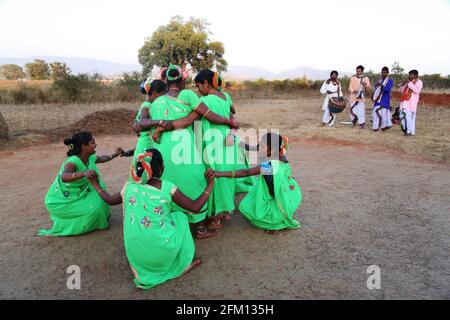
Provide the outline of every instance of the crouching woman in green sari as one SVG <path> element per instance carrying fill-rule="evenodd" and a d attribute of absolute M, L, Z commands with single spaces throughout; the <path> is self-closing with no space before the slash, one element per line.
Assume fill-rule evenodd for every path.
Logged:
<path fill-rule="evenodd" d="M 159 180 L 164 171 L 163 157 L 157 149 L 150 149 L 145 153 L 138 155 L 130 170 L 134 182 L 126 182 L 120 193 L 110 195 L 105 191 L 95 177 L 90 178 L 92 185 L 105 202 L 111 205 L 123 204 L 124 243 L 127 257 L 135 278 L 134 282 L 137 287 L 143 289 L 148 289 L 172 279 L 179 277 L 202 262 L 199 258 L 194 258 L 195 248 L 186 213 L 171 211 L 172 205 L 176 204 L 190 212 L 199 212 L 208 199 L 214 183 L 214 174 L 211 169 L 205 173 L 207 180 L 206 189 L 193 201 L 185 195 L 172 183 L 166 180 Z"/>
<path fill-rule="evenodd" d="M 258 147 L 259 152 L 264 156 L 260 160 L 260 165 L 252 168 L 233 171 L 215 171 L 215 177 L 222 178 L 226 177 L 237 178 L 259 175 L 256 185 L 252 188 L 239 205 L 239 210 L 247 219 L 251 224 L 268 232 L 273 234 L 276 230 L 300 228 L 300 223 L 292 217 L 302 201 L 302 196 L 300 188 L 291 173 L 291 167 L 285 156 L 287 145 L 287 137 L 282 137 L 275 133 L 270 133 L 263 136 Z M 278 160 L 269 160 L 268 158 L 277 153 L 274 152 L 279 152 Z"/>
<path fill-rule="evenodd" d="M 80 132 L 74 134 L 71 139 L 67 139 L 63 142 L 70 148 L 67 154 L 68 158 L 64 161 L 56 178 L 46 194 L 45 203 L 47 209 L 53 222 L 53 226 L 51 230 L 39 230 L 37 235 L 48 236 L 68 236 L 84 234 L 99 229 L 104 229 L 108 228 L 108 219 L 110 215 L 110 209 L 106 203 L 101 199 L 89 183 L 88 178 L 95 174 L 99 177 L 100 184 L 104 187 L 103 181 L 95 163 L 104 163 L 113 159 L 124 151 L 119 147 L 113 155 L 99 156 L 95 155 L 95 151 L 96 145 L 95 140 L 90 132 Z"/>

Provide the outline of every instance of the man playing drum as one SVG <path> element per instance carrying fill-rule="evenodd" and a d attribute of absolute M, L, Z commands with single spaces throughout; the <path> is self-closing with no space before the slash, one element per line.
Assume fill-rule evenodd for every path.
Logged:
<path fill-rule="evenodd" d="M 334 125 L 336 114 L 331 111 L 328 107 L 330 98 L 335 98 L 342 97 L 341 85 L 338 79 L 338 71 L 331 71 L 330 75 L 330 79 L 326 80 L 323 84 L 320 90 L 320 94 L 326 95 L 323 103 L 322 110 L 324 111 L 322 119 L 322 125 L 326 124 L 331 127 Z"/>

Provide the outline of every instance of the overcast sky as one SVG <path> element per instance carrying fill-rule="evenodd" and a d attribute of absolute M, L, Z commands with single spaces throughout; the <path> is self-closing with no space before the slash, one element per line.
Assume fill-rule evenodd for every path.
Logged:
<path fill-rule="evenodd" d="M 450 0 L 382 0 L 374 1 L 348 0 L 311 0 L 307 1 L 267 0 L 252 1 L 246 0 L 211 1 L 183 0 L 159 1 L 129 0 L 125 1 L 103 0 L 52 1 L 48 0 L 0 0 L 0 57 L 23 57 L 39 55 L 95 58 L 126 63 L 137 63 L 137 51 L 143 45 L 145 38 L 151 35 L 159 25 L 166 24 L 173 15 L 180 15 L 188 18 L 192 16 L 206 18 L 211 25 L 212 39 L 224 42 L 226 52 L 225 57 L 230 65 L 245 65 L 263 68 L 276 73 L 301 66 L 325 69 L 335 69 L 352 72 L 357 64 L 362 64 L 371 69 L 378 70 L 384 65 L 390 66 L 397 59 L 405 69 L 417 68 L 421 73 L 433 73 L 450 74 Z"/>

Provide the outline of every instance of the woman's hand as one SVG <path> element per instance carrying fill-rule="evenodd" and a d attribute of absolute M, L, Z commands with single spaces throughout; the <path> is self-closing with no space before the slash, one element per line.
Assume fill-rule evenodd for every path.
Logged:
<path fill-rule="evenodd" d="M 160 135 L 165 131 L 164 128 L 160 127 L 157 127 L 155 131 L 152 136 L 153 140 L 157 143 L 161 142 L 160 141 Z"/>
<path fill-rule="evenodd" d="M 230 118 L 229 120 L 230 122 L 229 127 L 232 129 L 239 129 L 239 124 L 234 118 Z"/>
<path fill-rule="evenodd" d="M 158 124 L 158 126 L 163 128 L 163 129 L 167 131 L 171 131 L 175 128 L 174 127 L 173 121 L 168 120 L 164 120 Z"/>
<path fill-rule="evenodd" d="M 133 130 L 137 133 L 140 133 L 142 131 L 142 127 L 138 121 L 134 121 L 132 126 Z"/>
<path fill-rule="evenodd" d="M 120 148 L 117 148 L 112 156 L 112 157 L 123 156 L 125 152 L 122 148 L 118 147 Z"/>
<path fill-rule="evenodd" d="M 204 174 L 204 175 L 208 181 L 208 184 L 210 181 L 214 181 L 214 179 L 216 176 L 215 171 L 213 169 L 209 168 Z"/>
<path fill-rule="evenodd" d="M 97 175 L 95 171 L 93 170 L 88 170 L 84 172 L 84 175 L 88 180 L 92 178 L 92 177 L 96 177 Z"/>

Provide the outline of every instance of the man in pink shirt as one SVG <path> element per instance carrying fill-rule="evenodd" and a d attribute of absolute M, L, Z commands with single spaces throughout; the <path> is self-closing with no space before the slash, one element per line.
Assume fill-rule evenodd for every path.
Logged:
<path fill-rule="evenodd" d="M 364 129 L 365 121 L 365 95 L 368 88 L 370 88 L 370 82 L 367 76 L 363 75 L 364 67 L 360 65 L 356 69 L 356 75 L 353 75 L 350 80 L 349 89 L 350 113 L 352 122 L 354 127 L 358 123 L 361 129 Z"/>
<path fill-rule="evenodd" d="M 415 135 L 416 119 L 417 107 L 419 100 L 420 93 L 423 87 L 423 83 L 418 77 L 418 70 L 411 70 L 408 77 L 408 81 L 403 82 L 400 87 L 402 92 L 400 106 L 400 116 L 402 128 L 403 132 L 408 136 Z"/>

